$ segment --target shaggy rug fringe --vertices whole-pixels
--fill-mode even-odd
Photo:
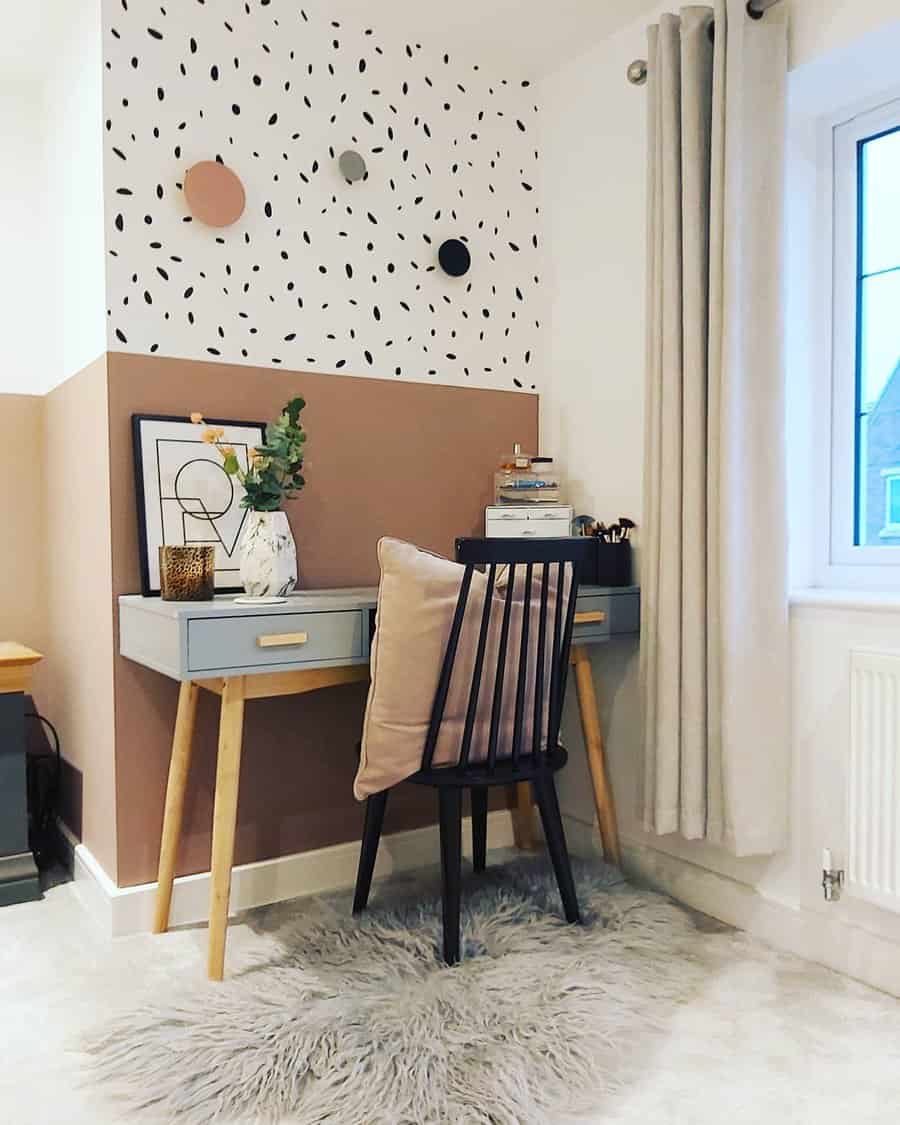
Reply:
[[[576,865],[576,881],[586,925],[569,927],[562,921],[555,882],[544,861],[520,861],[468,880],[464,890],[464,961],[451,969],[440,963],[440,899],[376,906],[357,920],[348,916],[346,905],[320,899],[298,903],[296,917],[275,934],[279,950],[219,986],[173,983],[173,992],[139,1011],[119,1015],[90,1038],[91,1077],[122,1102],[130,1120],[141,1113],[186,1125],[287,1120],[300,1125],[550,1125],[561,1116],[596,1107],[631,1076],[639,1046],[642,1066],[677,1005],[698,990],[704,972],[691,951],[697,935],[689,916],[665,897],[630,887],[614,869],[598,864]]]

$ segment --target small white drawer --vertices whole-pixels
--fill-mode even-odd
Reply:
[[[541,537],[554,538],[571,536],[572,510],[569,506],[554,506],[545,508],[534,508],[491,506],[486,509],[485,529],[487,538],[524,537]]]
[[[191,672],[213,671],[226,667],[275,667],[279,665],[361,658],[363,651],[363,615],[356,611],[323,613],[285,613],[189,619],[187,633],[188,667]]]
[[[554,521],[510,520],[508,521],[487,521],[486,534],[488,538],[515,537],[543,537],[556,538],[570,536],[570,526],[568,521]]]

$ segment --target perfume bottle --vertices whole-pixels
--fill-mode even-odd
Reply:
[[[558,474],[554,470],[552,458],[535,456],[524,453],[520,444],[516,443],[512,454],[504,456],[494,476],[494,489],[495,503],[499,505],[545,503],[559,504],[560,500],[560,483]]]

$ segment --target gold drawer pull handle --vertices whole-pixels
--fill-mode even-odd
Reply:
[[[309,635],[305,632],[292,633],[263,635],[257,637],[257,646],[263,648],[272,647],[301,645],[307,643]]]
[[[603,611],[584,611],[575,613],[574,620],[574,624],[602,623],[606,621],[606,613]]]

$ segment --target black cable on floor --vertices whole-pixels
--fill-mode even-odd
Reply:
[[[52,768],[48,771],[43,764],[50,758],[46,753],[27,756],[27,778],[29,829],[29,846],[34,855],[37,866],[42,870],[52,865],[58,858],[58,836],[56,826],[61,779],[61,742],[58,731],[52,722],[35,710],[25,712],[25,717],[38,720],[52,738],[53,760]]]

